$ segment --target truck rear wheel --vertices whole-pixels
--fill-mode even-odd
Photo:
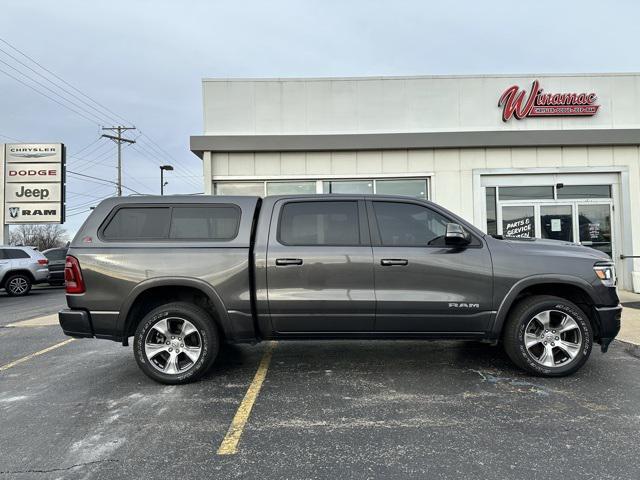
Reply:
[[[147,314],[139,324],[136,330],[134,340],[134,355],[141,370],[152,379],[164,384],[182,384],[194,381],[207,371],[217,356],[219,349],[219,336],[213,320],[205,310],[193,304],[182,302],[175,302],[158,307]]]
[[[570,375],[582,367],[589,357],[593,346],[593,331],[589,320],[583,311],[573,303],[563,298],[539,295],[523,299],[510,313],[505,327],[503,339],[505,351],[515,364],[527,371],[540,376],[555,377]]]

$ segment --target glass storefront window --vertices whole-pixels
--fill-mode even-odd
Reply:
[[[504,206],[502,209],[502,235],[506,237],[532,238],[536,236],[535,231],[534,208],[533,206]]]
[[[561,188],[557,188],[557,198],[560,199],[587,198],[611,198],[611,185],[566,185]]]
[[[607,204],[603,205],[598,205],[580,204],[578,207],[579,233],[579,239],[581,244],[594,248],[606,253],[611,257],[612,253],[611,218],[611,206]]]
[[[215,182],[215,194],[217,195],[264,196],[264,182]]]
[[[373,180],[345,180],[347,181],[340,180],[336,181],[332,180],[323,182],[323,193],[344,194],[368,194],[373,193]]]
[[[497,224],[496,191],[496,187],[486,187],[486,201],[487,223],[487,233],[490,235],[497,235]]]
[[[381,180],[375,180],[376,192],[378,194],[402,195],[425,199],[427,198],[427,183],[426,179],[399,179]]]
[[[540,221],[542,238],[573,242],[573,218],[571,205],[545,205],[540,207]]]
[[[266,191],[267,195],[278,195],[301,194],[316,194],[316,182],[314,181],[290,182],[284,181],[282,182],[267,182]]]
[[[518,186],[516,187],[499,187],[499,197],[500,201],[524,200],[545,199],[554,199],[554,186]]]

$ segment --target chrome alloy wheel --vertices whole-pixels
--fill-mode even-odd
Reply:
[[[194,325],[185,319],[176,317],[169,317],[157,321],[149,330],[145,338],[144,351],[147,359],[151,365],[162,373],[173,375],[185,372],[195,365],[202,353],[202,337]]]
[[[7,288],[12,294],[16,295],[20,295],[24,293],[28,290],[28,283],[26,279],[22,277],[16,277],[11,279],[7,286]]]
[[[574,318],[566,313],[558,310],[547,310],[536,314],[528,323],[524,335],[524,343],[528,353],[538,364],[552,368],[564,365],[572,361],[578,354],[583,346],[583,338],[581,330]]]

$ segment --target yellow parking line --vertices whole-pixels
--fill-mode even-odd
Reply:
[[[27,361],[37,356],[41,355],[68,344],[74,340],[73,338],[69,339],[36,352],[28,355],[19,359],[2,366],[0,366],[0,372],[1,372]]]
[[[217,454],[222,455],[231,455],[237,453],[237,447],[245,426],[247,422],[256,399],[259,393],[266,376],[273,352],[278,342],[270,342],[265,351],[259,365],[256,373],[234,417],[227,433],[217,450]]]
[[[12,323],[6,325],[6,327],[33,327],[50,326],[54,326],[59,325],[58,314],[56,313],[54,314],[48,315],[29,319]]]

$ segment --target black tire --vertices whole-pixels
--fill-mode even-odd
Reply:
[[[135,334],[133,347],[135,359],[143,372],[149,377],[158,382],[166,384],[185,384],[196,380],[208,370],[218,355],[220,342],[219,334],[213,319],[206,311],[195,305],[184,302],[175,302],[158,307],[147,314],[138,325]],[[180,322],[186,320],[194,326],[199,336],[197,343],[201,345],[201,352],[195,362],[183,371],[175,373],[164,373],[159,369],[164,358],[152,357],[150,360],[145,352],[145,345],[148,335],[158,336],[157,330],[153,327],[168,318],[169,333],[177,332],[166,341],[175,342],[170,338],[177,337],[180,326]],[[181,358],[188,360],[183,353]],[[176,349],[173,355],[180,351]],[[186,343],[187,336],[183,341]],[[150,332],[153,328],[155,332]]]
[[[32,282],[28,275],[20,273],[10,274],[6,279],[4,287],[6,291],[9,296],[23,296],[27,295],[30,291],[32,286]]]
[[[504,349],[513,362],[521,368],[536,375],[548,377],[558,377],[570,375],[580,369],[588,359],[593,347],[593,330],[587,315],[580,308],[570,301],[556,296],[539,295],[526,298],[517,304],[508,315],[503,334]],[[525,336],[528,327],[533,326],[529,323],[536,315],[551,310],[551,324],[553,329],[554,321],[563,318],[563,314],[569,315],[575,321],[576,327],[568,334],[575,335],[574,340],[580,337],[576,344],[580,346],[576,351],[574,358],[569,359],[564,350],[557,347],[550,347],[556,343],[541,343],[532,348],[551,348],[555,353],[551,355],[551,362],[555,363],[556,356],[560,357],[558,364],[553,366],[546,366],[542,364],[534,357],[534,353],[525,346]],[[566,335],[557,333],[555,329],[551,330],[547,334],[541,328],[539,336],[541,340],[544,335]]]

